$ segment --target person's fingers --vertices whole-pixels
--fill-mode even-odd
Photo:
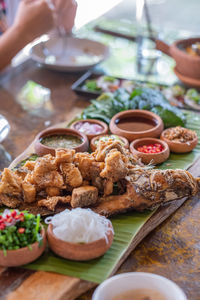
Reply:
[[[53,4],[54,4],[55,8],[56,11],[61,13],[62,12],[65,10],[69,9],[73,4],[75,2],[72,0],[52,0]]]
[[[55,5],[53,1],[51,0],[45,0],[49,8],[53,11],[55,11],[56,7],[55,9]]]

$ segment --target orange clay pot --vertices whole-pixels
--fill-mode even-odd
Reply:
[[[130,149],[131,153],[141,159],[141,161],[145,164],[149,164],[150,162],[155,165],[159,164],[167,160],[170,154],[170,151],[168,146],[167,143],[161,140],[152,138],[141,138],[143,139],[138,139],[134,141],[130,144]],[[162,152],[158,153],[145,153],[138,151],[137,150],[138,147],[145,145],[151,144],[155,144],[156,143],[161,144],[163,147],[164,148]]]
[[[46,247],[46,237],[45,230],[42,226],[42,233],[41,231],[43,241],[42,242],[41,246],[40,247],[38,241],[31,245],[32,250],[27,247],[22,248],[15,250],[6,250],[6,257],[4,254],[2,250],[0,250],[0,266],[7,267],[14,267],[24,265],[29,263],[35,260],[42,255]]]
[[[114,134],[125,137],[126,138],[130,141],[132,141],[139,138],[149,137],[153,137],[154,138],[159,137],[164,128],[164,125],[162,119],[157,115],[151,112],[144,110],[140,110],[136,109],[138,110],[129,110],[121,112],[117,114],[111,119],[110,126],[110,131]],[[153,127],[147,130],[136,131],[136,127],[132,127],[131,131],[119,128],[118,122],[128,119],[135,120],[137,121],[138,118],[142,118],[144,120],[144,124],[147,122],[152,122]]]
[[[170,46],[168,45],[164,42],[160,40],[156,40],[156,48],[166,54],[172,57],[176,62],[176,72],[186,77],[198,79],[200,79],[200,56],[193,56],[189,54],[185,51],[185,48],[196,42],[200,42],[200,38],[187,38],[189,39],[185,39],[179,40],[175,42]]]
[[[87,151],[89,147],[89,143],[87,138],[86,135],[78,131],[73,129],[63,128],[50,128],[41,132],[36,136],[35,141],[35,151],[37,155],[42,156],[48,154],[55,156],[55,148],[53,148],[43,145],[40,141],[40,139],[48,136],[55,135],[71,135],[75,136],[79,138],[83,141],[81,144],[76,147],[72,148],[77,152],[83,152]]]
[[[113,233],[110,231],[107,233],[108,243],[105,242],[107,241],[103,238],[93,242],[85,244],[80,244],[67,242],[60,239],[55,236],[53,232],[53,228],[52,224],[49,224],[47,231],[48,244],[52,251],[58,255],[64,258],[77,261],[85,261],[93,259],[103,255],[110,247],[112,243],[113,239]]]
[[[169,147],[171,152],[178,153],[187,153],[192,151],[196,146],[198,142],[198,137],[196,137],[191,141],[186,142],[188,143],[183,143],[175,141],[172,141],[166,138],[165,135],[165,134],[168,129],[167,129],[163,131],[160,138],[167,143]]]
[[[97,136],[107,134],[108,132],[108,125],[105,123],[99,120],[93,119],[85,119],[83,120],[79,120],[71,124],[70,128],[77,130],[76,129],[76,124],[81,123],[79,122],[83,123],[87,123],[86,122],[100,125],[102,128],[102,129],[101,133],[93,134],[86,134],[85,132],[85,134],[87,137],[89,141],[93,138]]]

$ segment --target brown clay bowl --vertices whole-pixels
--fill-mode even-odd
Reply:
[[[0,250],[0,266],[7,267],[14,267],[24,265],[29,263],[35,260],[42,255],[46,247],[46,237],[45,230],[42,226],[42,232],[41,232],[43,240],[41,245],[40,247],[38,241],[31,245],[32,250],[27,247],[22,248],[15,250],[7,250],[6,252],[6,256],[4,255],[3,250]]]
[[[41,138],[42,138],[53,135],[71,135],[75,136],[79,138],[83,141],[81,144],[76,147],[72,148],[77,152],[84,152],[88,150],[89,144],[87,137],[83,133],[76,131],[78,130],[63,128],[50,128],[41,132],[36,136],[35,141],[35,151],[37,155],[42,156],[48,154],[55,156],[55,149],[44,145],[40,142]]]
[[[108,125],[105,123],[99,120],[93,119],[86,119],[82,120],[79,120],[71,124],[70,128],[77,130],[79,129],[76,129],[76,126],[79,122],[86,123],[86,122],[100,125],[102,128],[102,129],[101,133],[93,134],[89,134],[85,133],[85,134],[87,137],[89,141],[93,138],[97,136],[107,134],[108,132]]]
[[[200,42],[200,37],[196,38],[192,38],[184,39],[176,41],[170,46],[165,43],[165,42],[158,40],[156,42],[156,48],[161,51],[170,56],[176,61],[176,70],[181,74],[186,77],[200,79],[200,56],[193,56],[187,53],[184,49],[192,44],[196,42]]]
[[[107,135],[99,135],[101,136],[94,137],[90,142],[90,147],[92,151],[95,151],[97,147],[96,142],[100,137],[105,136],[109,136]],[[118,136],[122,141],[124,143],[124,147],[127,149],[129,149],[129,144],[128,140],[124,137],[122,136]]]
[[[67,242],[57,238],[54,234],[53,232],[53,228],[52,224],[49,224],[47,231],[48,244],[52,251],[57,254],[57,255],[67,259],[78,261],[85,261],[93,259],[103,255],[110,247],[112,243],[113,239],[113,234],[110,230],[107,235],[108,241],[108,243],[105,242],[107,241],[103,238],[93,242],[85,244],[79,244]]]
[[[163,141],[158,139],[152,138],[141,138],[143,139],[138,139],[133,141],[130,145],[130,149],[131,153],[141,159],[141,161],[145,164],[149,164],[150,162],[155,165],[158,164],[159,164],[167,160],[170,154],[170,151],[168,145]],[[144,153],[137,150],[138,147],[145,145],[151,144],[155,144],[156,143],[161,144],[163,147],[164,148],[162,152],[158,153]]]
[[[200,88],[200,78],[198,79],[193,78],[185,76],[178,72],[177,68],[174,68],[174,72],[179,79],[181,81],[187,86],[189,87]]]
[[[139,138],[149,137],[153,137],[154,138],[159,137],[164,128],[164,125],[162,119],[157,115],[151,112],[144,110],[128,110],[119,113],[114,116],[111,120],[110,125],[110,131],[114,134],[125,137],[126,138],[130,141],[132,141]],[[127,123],[131,121],[134,122],[138,122],[139,126],[139,128],[135,123],[131,124],[127,130],[124,129],[124,125],[123,124],[123,129],[118,126],[120,126],[120,122],[125,122]],[[144,130],[145,127],[149,129]]]
[[[172,141],[166,138],[165,135],[165,134],[170,128],[163,131],[160,138],[167,143],[171,152],[178,153],[187,153],[192,151],[196,146],[198,142],[198,137],[195,137],[193,140],[186,143],[184,143],[176,141]]]

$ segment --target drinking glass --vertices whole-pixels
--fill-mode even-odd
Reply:
[[[160,24],[163,7],[165,0],[136,0],[136,19],[137,35],[136,39],[137,45],[137,69],[138,73],[146,75],[156,74],[156,69],[157,61],[161,55],[160,51],[156,50],[155,42],[156,38],[160,38],[162,31]]]

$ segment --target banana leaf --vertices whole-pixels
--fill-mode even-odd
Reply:
[[[122,256],[127,250],[131,242],[137,233],[156,210],[152,211],[148,211],[141,213],[136,212],[128,213],[111,218],[115,233],[113,244],[107,253],[103,256],[97,259],[86,262],[76,262],[60,258],[47,249],[44,255],[34,262],[24,267],[26,268],[36,270],[48,271],[71,276],[97,283],[100,283],[106,279],[112,272]],[[171,154],[168,161],[158,167],[162,169],[171,168],[177,168],[186,169],[190,167],[200,154],[200,142],[197,147],[191,153],[185,154]],[[196,113],[188,111],[184,111],[187,119],[187,127],[196,131],[200,139],[200,116]]]

